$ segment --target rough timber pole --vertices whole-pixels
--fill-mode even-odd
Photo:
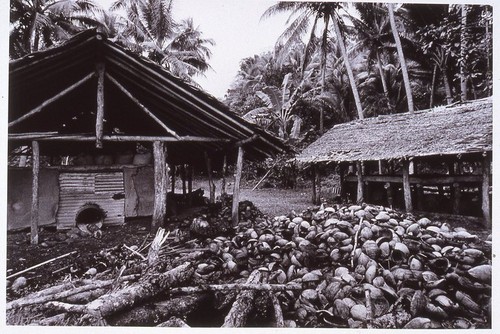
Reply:
[[[356,163],[357,171],[357,203],[361,203],[362,202],[364,198],[363,181],[363,172],[362,163],[361,161],[357,161]]]
[[[154,193],[155,197],[152,220],[151,230],[155,231],[162,226],[166,215],[166,211],[167,199],[166,199],[168,188],[168,176],[166,166],[166,154],[165,143],[156,140],[153,144],[154,166]]]
[[[192,204],[192,195],[193,177],[193,169],[192,165],[187,165],[187,169],[188,173],[187,175],[188,181],[187,187],[188,185],[188,203],[191,208]]]
[[[482,167],[482,210],[484,219],[484,223],[487,227],[491,227],[491,223],[490,200],[489,195],[490,173],[490,162],[487,156],[483,156]]]
[[[209,187],[209,200],[211,204],[215,203],[215,184],[213,180],[211,161],[211,160],[207,152],[205,152],[205,159],[207,170],[208,179]]]
[[[38,245],[38,234],[39,212],[39,144],[37,141],[33,141],[32,144],[32,181],[32,195],[31,218],[31,234],[30,232],[31,240],[31,244]]]
[[[405,208],[407,212],[411,212],[413,211],[412,202],[411,190],[409,178],[409,161],[405,160],[402,161],[403,169],[402,168],[403,175],[402,177],[404,198],[405,204]]]
[[[222,172],[221,187],[221,195],[226,195],[227,193],[226,186],[226,182],[227,164],[227,157],[228,156],[224,155],[223,162]]]
[[[316,164],[313,164],[312,167],[312,203],[315,204],[316,204],[317,196],[317,188],[316,183],[317,179],[316,174],[317,173]]]
[[[237,226],[239,222],[239,215],[238,213],[239,205],[240,185],[242,170],[244,151],[240,145],[238,148],[238,154],[237,158],[235,176],[233,192],[232,213],[232,221],[233,227]]]
[[[97,101],[96,124],[96,148],[102,148],[103,127],[104,111],[104,63],[98,63],[96,67],[97,73]]]

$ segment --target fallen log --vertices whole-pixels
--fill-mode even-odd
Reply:
[[[237,297],[226,317],[224,323],[221,327],[243,327],[247,320],[248,316],[252,309],[254,297],[255,297],[255,290],[247,290],[240,293]],[[259,270],[254,270],[250,275],[247,281],[247,284],[256,284],[260,282],[261,278],[261,274]]]
[[[188,315],[196,309],[196,307],[208,296],[205,294],[195,294],[191,295],[174,298],[161,302],[142,305],[126,311],[114,314],[107,318],[108,324],[116,326],[144,326],[161,323],[173,316],[184,316]]]
[[[42,326],[46,326],[61,325],[64,320],[66,320],[68,313],[61,313],[54,316],[43,319],[42,319],[34,324],[35,325]]]
[[[177,317],[172,317],[168,320],[158,325],[157,327],[190,327],[188,324],[181,319]]]
[[[241,291],[242,290],[267,291],[273,292],[290,291],[299,290],[303,290],[302,284],[266,284],[262,283],[258,284],[242,283],[230,283],[228,284],[209,284],[196,286],[182,287],[174,288],[169,291],[171,294],[186,293],[195,293],[212,291],[216,291],[227,292],[233,290]]]
[[[25,273],[42,266],[44,265],[63,258],[77,253],[79,251],[73,251],[68,253],[67,253],[48,260],[38,264],[30,267],[11,275],[6,277],[6,279],[9,279],[17,276],[21,274]]]
[[[192,263],[187,262],[179,266],[164,273],[151,275],[146,276],[144,280],[135,283],[120,290],[102,296],[86,305],[86,312],[92,315],[103,318],[115,313],[132,307],[172,287],[189,281],[194,272],[194,267]]]
[[[279,301],[275,294],[271,292],[269,292],[269,296],[273,307],[274,313],[275,326],[280,328],[285,327],[284,323],[283,312]]]
[[[86,304],[105,294],[109,291],[109,288],[98,288],[93,290],[85,291],[81,292],[73,295],[71,295],[65,298],[61,298],[61,300],[68,303],[77,304]]]
[[[49,301],[62,300],[69,297],[93,290],[108,287],[114,284],[117,280],[113,279],[111,280],[101,281],[83,280],[67,283],[40,291],[10,302],[6,304],[6,310],[17,308],[24,306],[39,304],[44,303]],[[117,282],[121,282],[135,280],[140,276],[137,275],[122,276]]]

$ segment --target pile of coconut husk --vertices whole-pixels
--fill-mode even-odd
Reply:
[[[208,314],[215,319],[212,325],[227,327],[257,326],[296,327],[404,328],[491,328],[491,238],[483,240],[461,228],[453,228],[447,224],[398,212],[384,207],[367,205],[324,207],[270,219],[263,215],[249,202],[241,202],[240,207],[240,223],[234,231],[227,227],[227,208],[221,207],[221,213],[193,218],[188,230],[174,232],[169,236],[162,228],[150,243],[125,250],[133,256],[121,260],[109,250],[103,252],[103,258],[114,256],[115,262],[107,274],[95,273],[89,277],[55,286],[7,303],[7,312],[35,306],[50,311],[50,316],[35,322],[42,325],[58,324],[63,319],[80,319],[78,324],[186,326],[201,324],[195,318]]]

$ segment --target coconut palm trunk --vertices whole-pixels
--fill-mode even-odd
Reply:
[[[394,37],[397,49],[399,59],[403,76],[404,86],[405,84],[405,89],[407,97],[408,109],[410,113],[414,113],[414,107],[411,87],[408,73],[408,69],[406,63],[403,51],[401,42],[397,28],[394,16],[394,12],[392,3],[388,3],[387,5],[392,32]]]
[[[388,87],[384,73],[379,51],[377,49],[376,56],[377,62],[377,66],[381,80],[384,94],[385,98],[386,97],[388,109],[392,111],[393,108],[391,102],[389,98]]]
[[[353,71],[349,61],[346,48],[341,33],[339,24],[335,16],[335,9],[332,9],[330,14],[337,39],[342,55],[349,79],[358,115],[358,119],[364,119],[363,111],[359,94],[354,77]]]
[[[467,20],[468,6],[464,4],[465,5],[461,5],[461,24],[460,31],[461,29],[460,40],[461,47],[460,50],[460,67],[461,97],[461,101],[464,102],[467,100],[467,73],[466,66],[467,44]]]

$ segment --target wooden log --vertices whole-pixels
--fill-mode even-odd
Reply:
[[[37,141],[33,141],[32,144],[32,192],[31,215],[31,224],[30,241],[32,245],[37,245],[39,240],[38,230],[39,220],[39,179],[40,157],[40,153],[39,144]]]
[[[182,187],[182,191],[183,195],[186,195],[187,191],[187,189],[186,166],[184,163],[182,166],[181,164],[181,169],[180,174],[181,172]]]
[[[364,183],[363,176],[363,164],[360,160],[356,162],[357,174],[357,195],[356,199],[357,203],[362,203],[364,200],[364,192],[363,181]]]
[[[45,306],[50,309],[57,310],[58,310],[70,313],[86,313],[86,306],[84,305],[72,304],[56,301],[50,301],[45,304]]]
[[[97,75],[97,92],[96,96],[97,102],[96,119],[96,123],[95,127],[96,131],[96,148],[102,148],[103,144],[102,145],[103,130],[104,124],[103,126],[104,116],[104,78],[105,68],[104,63],[98,63],[96,67]]]
[[[173,316],[187,316],[197,308],[208,296],[205,294],[192,294],[194,295],[183,296],[169,299],[165,301],[150,304],[142,305],[112,315],[107,318],[108,324],[115,326],[144,326],[161,323]]]
[[[172,317],[168,320],[167,321],[160,324],[156,327],[191,327],[181,319],[177,317],[173,316],[175,317]]]
[[[6,310],[14,309],[30,305],[41,304],[50,301],[68,299],[66,298],[97,289],[106,288],[118,283],[128,281],[134,281],[138,279],[140,275],[126,275],[128,276],[123,276],[118,279],[104,280],[105,281],[97,280],[81,280],[64,284],[46,289],[6,303]]]
[[[191,165],[187,165],[187,177],[188,185],[187,183],[188,189],[188,203],[190,207],[192,206],[193,202],[193,193],[192,195],[193,189],[193,168]]]
[[[211,160],[207,152],[205,152],[205,159],[207,171],[208,178],[209,192],[209,199],[210,203],[215,203],[215,184],[213,180],[211,161]]]
[[[67,303],[76,304],[86,304],[107,293],[110,290],[107,288],[96,288],[98,289],[93,289],[75,294],[69,296],[65,298],[61,298],[62,301]]]
[[[92,315],[99,317],[105,317],[120,311],[131,308],[136,305],[147,300],[172,287],[183,284],[190,280],[194,272],[194,264],[187,262],[164,273],[145,277],[144,279],[117,291],[104,295],[98,298],[85,306],[85,311]]]
[[[393,189],[391,183],[387,182],[385,185],[387,196],[387,203],[390,208],[394,207],[393,206],[394,201],[393,200]]]
[[[482,162],[482,184],[481,188],[482,200],[482,210],[484,222],[484,225],[489,228],[491,227],[491,218],[490,199],[489,195],[490,175],[490,161],[488,156],[484,156]]]
[[[409,178],[409,163],[407,160],[403,160],[405,161],[402,161],[402,165],[403,177],[402,175],[403,189],[405,205],[406,212],[411,212],[413,211],[412,200],[411,190]]]
[[[77,88],[86,82],[94,76],[94,71],[81,79],[45,101],[36,107],[34,108],[24,115],[13,121],[8,124],[9,127],[11,127],[28,118],[29,118],[43,110],[47,106],[64,96],[73,90]]]
[[[163,225],[166,214],[168,181],[168,177],[166,167],[166,149],[164,143],[157,141],[153,142],[154,168],[154,204],[151,228],[153,232]]]
[[[460,213],[460,209],[461,193],[460,184],[458,183],[453,183],[452,186],[453,209],[452,212],[454,214],[459,215]]]
[[[237,226],[239,222],[239,211],[238,213],[239,208],[240,186],[242,171],[244,152],[242,146],[238,147],[238,152],[236,165],[236,169],[234,179],[233,195],[232,212],[232,222],[233,228]]]
[[[321,171],[319,165],[320,164],[315,164],[316,171],[315,174],[317,179],[316,182],[317,190],[316,199],[316,203],[314,203],[318,205],[321,204],[322,200],[321,194],[322,190],[321,183]]]
[[[243,327],[246,323],[248,316],[252,310],[253,300],[255,296],[255,291],[251,290],[240,292],[225,319],[224,323],[221,327]],[[252,284],[256,284],[260,282],[261,278],[261,274],[259,270],[254,270],[250,275],[246,283]]]
[[[185,293],[195,293],[213,291],[227,292],[232,290],[241,291],[245,290],[262,291],[276,292],[285,291],[293,291],[302,290],[303,288],[301,284],[269,284],[261,283],[257,284],[247,283],[229,283],[227,284],[211,284],[194,286],[182,287],[174,288],[170,290],[170,294]]]
[[[271,292],[269,292],[269,296],[273,307],[274,313],[275,326],[279,328],[285,327],[283,315],[283,312],[279,301],[275,294]]]
[[[365,302],[367,313],[367,318],[366,320],[368,330],[373,328],[372,324],[373,314],[371,298],[370,292],[371,291],[367,288],[364,289],[365,298]]]
[[[409,180],[412,185],[418,183],[424,185],[435,185],[439,184],[444,185],[450,184],[454,182],[467,183],[478,183],[482,182],[482,176],[478,175],[456,175],[452,176],[446,175],[441,176],[423,175],[410,175]],[[403,179],[399,176],[395,176],[385,175],[381,176],[377,175],[364,175],[362,180],[369,182],[386,182],[397,183],[401,184]],[[357,182],[357,176],[346,176],[346,181],[351,182]]]
[[[35,325],[42,326],[47,326],[62,325],[68,315],[68,313],[62,313],[46,318],[42,319],[35,323]]]
[[[228,143],[230,140],[223,138],[202,137],[194,136],[179,136],[178,138],[166,136],[154,136],[132,135],[103,135],[102,139],[103,141],[118,142],[136,142],[134,141],[151,142],[157,141],[166,142],[195,142],[218,143]],[[45,133],[11,133],[7,136],[9,140],[27,140],[50,141],[75,141],[88,142],[96,140],[96,136],[91,134],[79,135],[63,135],[56,132],[49,132]]]
[[[340,193],[341,203],[345,201],[347,203],[346,196],[345,178],[346,174],[346,168],[345,164],[341,163],[339,163],[338,167],[339,167],[340,187]]]

